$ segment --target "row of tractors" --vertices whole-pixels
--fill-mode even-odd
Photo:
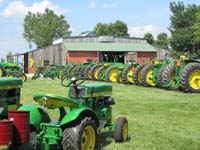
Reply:
[[[19,78],[0,77],[0,149],[3,150],[98,150],[102,149],[101,145],[98,141],[97,135],[105,128],[104,132],[112,132],[113,130],[115,142],[123,142],[129,140],[128,129],[128,122],[126,117],[118,117],[116,121],[113,121],[112,116],[112,106],[116,103],[112,95],[112,85],[108,83],[83,83],[86,78],[79,76],[68,78],[63,78],[61,82],[62,87],[69,87],[68,94],[67,96],[61,96],[50,94],[39,93],[33,95],[33,100],[39,104],[37,105],[24,105],[20,104],[20,100],[21,88],[24,82]],[[59,113],[56,120],[53,120],[48,113],[48,109],[54,110]]]
[[[66,66],[62,65],[51,65],[47,67],[39,67],[36,72],[32,79],[42,78],[40,77],[47,78],[56,79],[69,78],[73,75],[77,75],[83,77],[88,80],[100,81],[113,82],[128,84],[134,84],[139,86],[152,87],[157,87],[165,89],[178,89],[185,92],[189,92],[200,93],[200,60],[196,59],[190,59],[181,55],[179,59],[172,59],[158,60],[154,58],[150,58],[145,64],[137,64],[134,60],[128,64],[118,63],[92,63],[94,62],[87,63],[83,63],[78,65],[72,64]]]
[[[20,67],[18,63],[10,63],[0,62],[0,77],[15,77],[20,78],[24,81],[28,80],[27,79],[27,77],[25,73],[23,73],[23,69],[21,68]]]

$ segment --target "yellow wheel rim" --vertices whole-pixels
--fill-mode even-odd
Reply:
[[[2,69],[0,69],[0,77],[2,77],[3,73]]]
[[[151,86],[156,86],[156,83],[153,82],[152,77],[152,72],[153,74],[152,69],[150,69],[147,71],[146,78],[146,82]]]
[[[118,69],[116,68],[112,69],[109,71],[109,80],[113,82],[116,82],[117,80]]]
[[[98,77],[98,71],[100,67],[96,67],[94,70],[94,76],[96,80]]]
[[[194,70],[190,73],[189,78],[189,85],[194,89],[200,89],[200,70]]]
[[[91,78],[91,70],[89,68],[87,71],[87,75],[90,80]]]
[[[13,74],[8,74],[7,77],[13,77]]]
[[[141,72],[140,70],[137,77],[139,82],[140,84],[141,82]]]
[[[95,138],[95,133],[94,128],[90,125],[88,125],[83,131],[81,138],[81,150],[94,150],[96,137]]]
[[[123,141],[126,141],[128,138],[128,123],[125,123],[123,127]]]
[[[130,70],[129,70],[127,74],[127,78],[130,83],[134,83],[133,77],[134,67],[132,66]]]

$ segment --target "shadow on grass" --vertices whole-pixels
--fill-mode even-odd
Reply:
[[[95,150],[106,150],[105,147],[110,144],[114,141],[114,132],[112,131],[107,131],[109,132],[104,132],[97,135],[97,142]],[[130,135],[127,142],[131,140],[131,139]]]

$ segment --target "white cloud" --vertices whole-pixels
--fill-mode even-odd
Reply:
[[[25,4],[20,0],[17,1],[11,1],[7,7],[0,13],[1,16],[6,17],[10,17],[25,16],[28,11],[30,11],[34,13],[38,12],[43,13],[46,8],[48,8],[52,10],[57,14],[64,14],[70,11],[67,9],[63,9],[56,5],[53,5],[50,1],[46,0],[45,0],[40,3],[36,2],[34,3],[30,6],[25,6]]]
[[[115,2],[113,3],[105,3],[103,4],[103,8],[111,8],[109,9],[115,8],[119,6],[119,3]]]
[[[0,5],[3,1],[4,0],[0,0]]]
[[[160,33],[162,32],[160,27],[155,25],[149,24],[150,25],[142,26],[132,26],[128,27],[128,32],[131,36],[138,37],[144,37],[144,33],[145,34],[149,32],[155,37]]]
[[[96,8],[97,5],[96,2],[92,1],[91,3],[90,1],[89,8],[93,9]]]

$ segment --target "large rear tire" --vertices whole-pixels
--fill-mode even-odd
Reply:
[[[105,72],[106,70],[104,66],[103,66],[101,67],[100,67],[97,73],[97,80],[104,81],[105,79]]]
[[[152,80],[153,74],[153,66],[149,64],[145,66],[144,66],[141,71],[141,82],[143,86],[147,87],[152,86],[156,86],[156,83]]]
[[[175,84],[176,86],[175,75],[176,77],[175,66],[174,64],[168,64],[163,71],[163,79],[162,77],[163,88],[168,89],[172,88]]]
[[[64,130],[63,133],[63,137],[61,145],[62,145],[62,150],[94,150],[96,145],[96,134],[97,136],[96,129],[97,131],[96,126],[92,118],[90,118],[87,117],[81,121],[81,123],[73,127],[69,127]]]
[[[83,72],[85,73],[83,73],[86,80],[91,80],[92,79],[91,74],[91,69],[89,65],[87,66],[86,66]]]
[[[162,88],[163,88],[163,80],[162,82],[163,78],[162,80],[163,76],[163,72],[166,66],[163,66],[159,68],[157,75],[157,87]]]
[[[102,68],[102,64],[98,64],[94,65],[91,69],[91,76],[92,80],[97,80],[98,71],[100,68],[101,66]]]
[[[117,77],[117,83],[123,83],[122,78],[122,73],[120,72],[118,72]]]
[[[128,65],[123,69],[122,74],[122,80],[124,84],[133,84],[134,82],[133,78],[133,74],[135,67],[132,65],[130,64]]]
[[[115,142],[123,142],[128,140],[128,122],[126,118],[124,117],[119,117],[117,120],[114,132],[114,136]]]
[[[117,82],[117,75],[119,71],[118,67],[114,66],[109,66],[111,67],[107,68],[105,73],[106,75],[106,81],[111,82]]]
[[[200,93],[200,64],[198,63],[190,63],[186,65],[182,71],[180,77],[181,84],[180,85],[180,89],[185,92]]]
[[[141,72],[142,68],[147,64],[141,64],[137,66],[134,71],[133,76],[134,83],[137,85],[142,85],[141,78]]]

